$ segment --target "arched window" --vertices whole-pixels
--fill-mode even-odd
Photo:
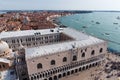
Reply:
[[[2,65],[4,69],[5,67],[4,63],[3,65]]]
[[[36,76],[34,76],[34,79],[36,80]]]
[[[79,71],[81,71],[82,70],[80,66]]]
[[[74,74],[74,70],[73,71],[72,69],[71,74]]]
[[[73,57],[73,61],[76,61],[77,60],[77,56],[75,54]]]
[[[3,68],[1,66],[0,64],[0,68]]]
[[[70,75],[70,72],[68,70],[67,75]]]
[[[55,60],[51,60],[51,65],[55,65]]]
[[[94,49],[93,51],[92,49],[91,55],[94,55],[95,53]]]
[[[54,77],[54,80],[58,80],[56,74]]]
[[[87,64],[86,69],[88,69],[88,65]]]
[[[63,76],[60,74],[59,73],[58,78],[61,78]]]
[[[103,48],[100,48],[99,52],[102,53],[103,52]]]
[[[42,68],[42,64],[40,63],[38,63],[37,66],[38,69]]]
[[[83,52],[81,57],[85,57],[85,53]]]
[[[64,57],[63,60],[63,62],[67,62],[67,57]]]
[[[37,74],[37,79],[39,79],[39,76]]]
[[[52,77],[50,77],[49,80],[52,80]]]
[[[63,77],[67,76],[66,75],[66,73],[63,73]]]
[[[75,69],[75,73],[79,72],[78,71],[78,69]]]
[[[84,50],[87,51],[87,48]]]
[[[33,77],[31,77],[31,80],[33,80]]]

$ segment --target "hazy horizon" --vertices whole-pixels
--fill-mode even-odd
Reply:
[[[19,0],[0,0],[0,10],[105,10],[120,11],[120,1],[116,0],[117,1],[113,0],[83,0],[85,1],[81,0],[27,0],[23,1]]]

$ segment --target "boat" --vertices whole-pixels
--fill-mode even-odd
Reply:
[[[116,19],[120,20],[120,19],[119,15]]]
[[[87,28],[87,26],[82,26],[82,28]]]
[[[60,25],[60,28],[66,28],[68,26],[62,25]]]
[[[105,33],[105,35],[111,35],[109,33]]]
[[[98,22],[96,22],[96,24],[101,24]]]
[[[119,24],[117,23],[112,23],[115,24]]]

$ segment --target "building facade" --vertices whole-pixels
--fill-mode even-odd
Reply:
[[[16,79],[16,76],[15,72],[16,74],[14,67],[15,63],[14,65],[15,58],[14,57],[15,52],[11,52],[13,51],[9,48],[9,45],[5,42],[1,40],[0,41],[0,80],[11,80]],[[12,78],[11,79],[11,77],[12,77]]]
[[[45,49],[43,53],[45,53],[46,54],[41,55],[42,53],[36,52],[36,55],[39,54],[42,56],[36,56],[28,58],[29,52],[33,53],[28,48],[27,52],[28,50],[28,55],[26,55],[27,69],[28,69],[29,77],[30,80],[38,80],[36,79],[45,80],[59,80],[60,78],[68,76],[73,74],[76,73],[83,71],[90,68],[100,66],[104,61],[105,53],[107,53],[106,51],[107,47],[105,42],[102,43],[93,45],[91,45],[83,47],[79,47],[76,45],[75,47],[74,43],[67,46],[64,46],[68,43],[64,44],[61,43],[59,46],[57,43],[56,47],[58,48],[56,52],[54,47],[56,45],[46,46],[40,47],[39,50]],[[62,45],[64,45],[63,48],[69,47],[71,48],[67,49],[61,50],[63,49],[59,47]],[[54,49],[52,50],[47,54],[47,50],[51,49],[52,47]],[[33,51],[37,51],[37,49],[33,49]],[[34,52],[33,54],[35,54]],[[44,48],[45,47],[47,48]]]
[[[65,41],[69,39],[70,40],[71,40],[73,39],[68,36],[64,34],[58,32],[60,31],[56,28],[57,29],[53,29],[39,30],[32,30],[20,31],[6,32],[2,32],[0,35],[1,40],[6,41],[9,45],[9,47],[13,50],[18,50],[20,48],[20,44],[21,44],[25,47],[34,47],[41,46],[43,45],[56,43],[61,41]]]
[[[15,59],[16,65],[15,65],[17,73],[17,77],[18,76],[20,80],[57,80],[62,79],[62,78],[67,76],[68,77],[71,75],[82,72],[82,71],[99,66],[104,63],[105,57],[106,52],[107,54],[107,42],[91,36],[73,29],[69,28],[54,28],[52,29],[34,30],[18,31],[8,32],[4,32],[0,33],[0,38],[8,43],[13,50],[14,51],[16,51]]]

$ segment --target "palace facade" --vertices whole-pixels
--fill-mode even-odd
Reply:
[[[68,77],[77,73],[82,73],[82,71],[88,70],[88,69],[100,66],[104,63],[105,59],[105,55],[107,52],[107,42],[103,40],[93,37],[82,32],[69,28],[52,28],[50,29],[34,30],[16,31],[8,32],[4,32],[0,33],[0,38],[7,43],[14,53],[15,51],[14,60],[14,65],[16,72],[17,78],[19,78],[19,80],[59,80],[63,78],[64,77]]]

